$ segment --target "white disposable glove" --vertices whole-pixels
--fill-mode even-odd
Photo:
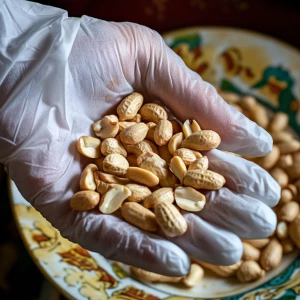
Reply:
[[[276,218],[269,206],[275,206],[279,199],[279,187],[267,172],[256,165],[241,158],[219,151],[226,150],[249,156],[263,156],[271,150],[272,140],[269,134],[222,100],[213,87],[187,68],[179,57],[167,47],[161,37],[155,32],[137,24],[107,22],[87,17],[69,18],[63,10],[22,1],[0,0],[0,160],[8,168],[10,177],[16,184],[22,195],[65,237],[89,250],[97,252],[108,258],[166,275],[181,276],[188,272],[190,265],[189,256],[211,263],[226,265],[234,263],[241,258],[242,246],[240,238],[264,238],[275,230]],[[227,186],[218,191],[207,192],[207,206],[199,214],[185,213],[190,228],[182,237],[169,238],[141,231],[113,215],[103,215],[99,211],[79,212],[71,210],[69,200],[78,189],[79,177],[87,162],[76,150],[76,142],[81,135],[92,135],[91,124],[106,114],[113,112],[120,100],[134,91],[142,93],[148,101],[162,101],[180,121],[191,117],[198,121],[203,129],[212,129],[220,134],[222,141],[219,149],[206,153],[210,162],[210,168],[226,176]]]

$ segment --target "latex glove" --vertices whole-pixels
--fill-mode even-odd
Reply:
[[[199,214],[185,213],[189,226],[188,232],[179,238],[167,238],[160,234],[153,234],[141,231],[113,215],[103,215],[98,211],[80,212],[72,211],[69,204],[70,198],[78,189],[79,177],[87,162],[76,150],[76,142],[81,135],[92,135],[91,124],[106,114],[114,111],[120,100],[134,91],[142,93],[148,101],[162,101],[180,121],[191,117],[198,121],[203,129],[212,129],[220,134],[222,141],[218,148],[246,155],[263,156],[271,150],[272,142],[270,135],[223,101],[214,88],[185,66],[182,60],[168,47],[157,33],[145,27],[129,23],[111,23],[87,17],[69,19],[65,11],[28,2],[0,0],[0,144],[0,160],[7,166],[10,176],[24,197],[67,238],[89,250],[97,252],[108,258],[167,275],[180,276],[188,272],[190,265],[189,255],[212,264],[232,264],[241,258],[242,252],[241,238],[264,238],[274,231],[276,223],[275,213],[268,206],[274,206],[279,200],[279,186],[265,171],[252,163],[231,155],[215,150],[206,154],[210,161],[210,168],[223,174],[227,181],[226,187],[218,191],[207,192],[207,206]]]

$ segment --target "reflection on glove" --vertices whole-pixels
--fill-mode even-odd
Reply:
[[[173,239],[141,231],[113,215],[102,215],[98,212],[75,212],[70,209],[69,200],[78,189],[79,176],[87,161],[76,150],[76,142],[81,135],[92,135],[91,124],[115,109],[119,101],[134,91],[142,93],[148,101],[160,101],[170,109],[175,116],[182,120],[193,118],[197,120],[203,129],[212,129],[220,134],[222,141],[219,149],[251,156],[265,155],[271,150],[272,142],[270,135],[222,100],[213,86],[205,82],[195,73],[186,68],[182,60],[166,46],[161,37],[153,31],[137,24],[107,22],[87,17],[71,18],[62,10],[22,1],[0,0],[0,159],[7,167],[21,194],[57,228],[64,237],[106,257],[162,274],[179,276],[187,273],[190,265],[189,256],[212,263],[231,264],[240,259],[242,252],[241,238],[257,238],[267,236],[273,232],[276,224],[275,215],[269,207],[275,205],[279,199],[279,187],[265,171],[253,164],[242,159],[217,150],[206,153],[210,161],[210,168],[226,176],[227,185],[224,189],[207,193],[208,204],[205,210],[197,214],[186,213],[185,217],[190,225],[188,231],[184,236]]]

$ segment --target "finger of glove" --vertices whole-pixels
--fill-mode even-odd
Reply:
[[[193,213],[183,213],[184,216],[188,224],[188,228],[185,234],[179,237],[171,238],[164,235],[164,237],[170,240],[181,248],[190,256],[201,261],[213,264],[222,265],[230,265],[235,263],[241,259],[243,248],[242,243],[238,236],[231,232],[216,225],[210,223]]]
[[[172,112],[179,120],[194,119],[198,121],[202,129],[210,129],[215,131],[221,136],[221,142],[219,149],[235,152],[243,155],[254,156],[261,156],[270,152],[272,145],[272,139],[269,133],[246,117],[224,101],[212,85],[202,80],[198,74],[188,69],[180,57],[173,52],[165,43],[159,35],[152,31],[141,27],[135,27],[135,37],[137,41],[139,74],[141,74],[142,86],[146,87],[146,91],[150,99],[159,98]]]
[[[209,169],[221,174],[226,178],[226,186],[239,194],[243,194],[259,200],[271,207],[274,207],[278,202],[280,198],[280,187],[278,184],[270,174],[262,168],[256,164],[243,158],[220,151],[217,149],[210,151],[204,153],[208,158],[209,162]]]
[[[242,239],[256,239],[265,238],[271,235],[276,228],[277,220],[276,215],[272,209],[257,199],[242,194],[238,194],[226,188],[223,188],[219,190],[206,193],[206,201],[205,209],[204,209],[196,214],[208,222],[216,225],[237,235]]]

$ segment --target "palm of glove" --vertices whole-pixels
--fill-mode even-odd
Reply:
[[[226,187],[218,191],[207,192],[207,207],[198,214],[184,214],[190,227],[184,236],[173,239],[143,232],[113,215],[102,215],[99,211],[87,212],[76,212],[71,210],[69,200],[78,189],[79,177],[87,162],[76,150],[76,142],[81,135],[92,135],[91,124],[105,115],[114,111],[120,100],[134,91],[140,91],[148,101],[160,100],[180,119],[195,118],[203,128],[217,131],[222,138],[221,149],[248,155],[262,155],[270,151],[271,141],[268,134],[225,103],[217,94],[214,88],[201,80],[198,75],[188,70],[180,59],[166,46],[158,35],[149,29],[133,24],[109,23],[84,17],[65,61],[50,52],[43,64],[30,77],[30,83],[23,87],[26,103],[18,106],[22,119],[12,108],[3,119],[7,127],[2,134],[8,142],[2,144],[9,150],[2,155],[10,173],[24,197],[56,227],[60,230],[62,235],[92,251],[98,252],[108,258],[168,275],[180,276],[189,270],[189,255],[214,264],[231,264],[240,259],[242,248],[240,238],[262,238],[273,232],[276,221],[274,213],[267,205],[274,206],[279,199],[279,188],[273,179],[259,167],[238,157],[216,150],[206,153],[210,162],[210,168],[224,175],[227,182]],[[6,81],[5,95],[9,95],[15,81],[31,71],[31,62],[14,66]],[[20,121],[18,125],[8,126],[16,116]]]

